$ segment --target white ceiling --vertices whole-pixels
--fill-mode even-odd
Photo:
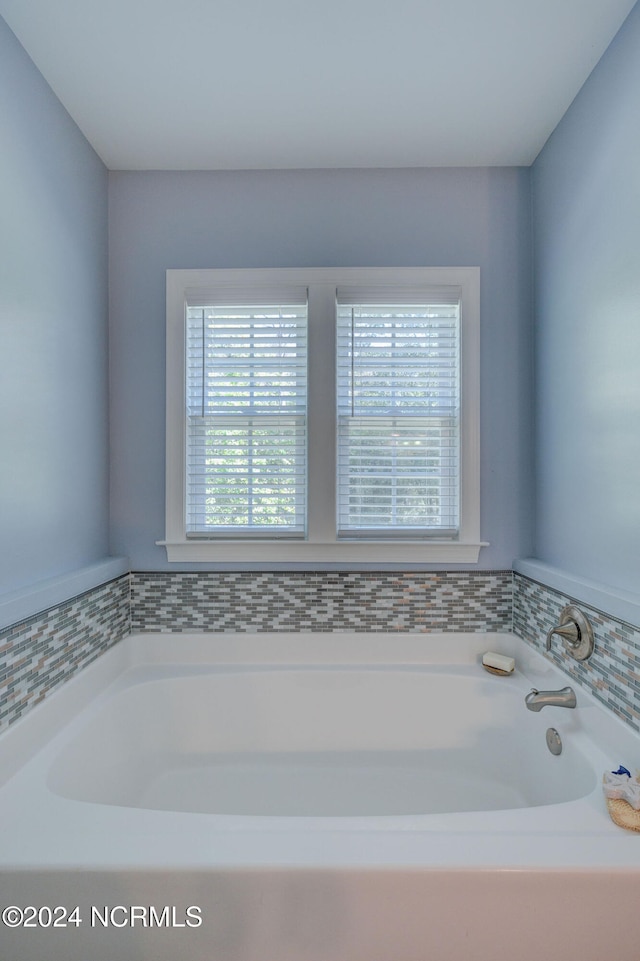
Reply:
[[[0,0],[0,12],[106,165],[112,169],[203,169],[529,165],[534,159],[634,5],[631,0],[321,0]]]

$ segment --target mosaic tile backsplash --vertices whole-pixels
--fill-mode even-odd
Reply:
[[[602,703],[635,730],[640,732],[640,629],[602,613],[586,604],[518,574],[514,574],[513,613],[513,632],[539,650],[544,650],[548,631],[558,623],[558,615],[565,605],[575,603],[589,619],[594,632],[595,648],[590,658],[581,662],[567,656],[559,638],[554,637],[550,654],[555,664],[575,681],[585,687]]]
[[[544,649],[546,635],[566,603],[577,603],[591,620],[596,640],[595,652],[587,663],[565,658],[561,644],[555,639],[550,657],[576,683],[589,689],[598,700],[636,730],[640,732],[640,629],[603,614],[584,603],[511,571],[408,573],[136,573],[128,574],[0,632],[0,731],[130,632],[311,631],[318,632],[363,631],[444,632],[467,631],[512,631],[539,650]]]
[[[511,631],[512,575],[510,571],[485,572],[371,573],[135,573],[131,575],[132,631],[288,631],[404,631],[409,632],[450,631]]]
[[[61,684],[130,632],[129,575],[124,576],[32,617],[0,632],[0,731],[42,700]]]

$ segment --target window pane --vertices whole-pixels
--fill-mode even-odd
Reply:
[[[304,536],[306,508],[306,455],[307,305],[272,305],[190,307],[187,314],[187,533],[193,535]]]
[[[338,310],[338,530],[342,536],[456,536],[459,524],[459,307],[457,303],[437,304],[340,304]]]

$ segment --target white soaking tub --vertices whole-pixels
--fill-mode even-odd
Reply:
[[[255,961],[445,961],[556,958],[585,961],[613,954],[621,961],[640,958],[637,905],[640,894],[640,838],[611,824],[601,792],[601,773],[622,763],[640,767],[640,739],[577,687],[578,709],[544,708],[538,715],[527,710],[523,699],[530,688],[561,689],[569,679],[514,636],[502,634],[265,634],[147,635],[128,637],[0,737],[0,825],[0,911],[0,956],[17,961],[89,959]],[[519,668],[510,678],[483,672],[479,659],[486,649],[513,655]],[[564,745],[560,757],[548,752],[545,733],[556,727]]]

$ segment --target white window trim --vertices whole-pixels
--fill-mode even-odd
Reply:
[[[167,270],[166,445],[166,537],[156,543],[165,546],[169,562],[258,563],[262,565],[289,563],[365,564],[476,563],[483,543],[480,538],[480,272],[478,267],[446,268],[330,268]],[[461,344],[460,531],[457,539],[391,540],[337,540],[335,517],[336,442],[335,435],[335,299],[337,286],[458,286],[461,290]],[[208,540],[186,539],[184,516],[185,478],[185,306],[189,296],[224,287],[280,287],[284,285],[306,285],[309,291],[308,466],[308,535],[306,540],[222,539]]]

